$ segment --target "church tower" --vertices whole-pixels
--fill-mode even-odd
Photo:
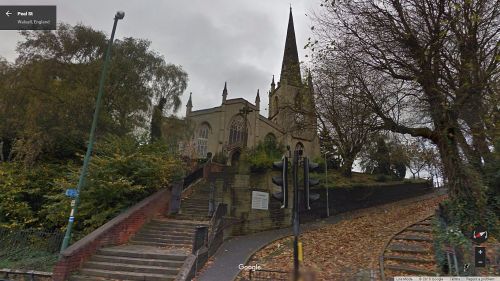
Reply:
[[[311,82],[304,83],[302,79],[294,26],[292,11],[290,7],[289,18],[283,56],[280,80],[276,88],[274,82],[274,77],[271,85],[271,89],[269,95],[269,119],[276,124],[280,126],[292,137],[296,137],[307,140],[311,140],[315,134],[315,121],[312,86],[310,87]]]

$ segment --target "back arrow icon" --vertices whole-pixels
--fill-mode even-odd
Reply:
[[[9,11],[7,11],[6,14],[9,18],[12,13]]]

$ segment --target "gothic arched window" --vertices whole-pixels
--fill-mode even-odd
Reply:
[[[209,125],[206,123],[202,123],[199,127],[197,133],[197,149],[198,157],[203,158],[207,157],[208,147],[208,137],[210,129]]]
[[[242,143],[243,143],[246,137],[247,133],[245,130],[246,129],[244,122],[245,122],[243,116],[239,115],[238,115],[233,118],[233,119],[230,124],[229,144]]]
[[[264,139],[264,143],[267,145],[276,146],[277,142],[277,140],[276,136],[272,133],[268,133],[265,137]]]

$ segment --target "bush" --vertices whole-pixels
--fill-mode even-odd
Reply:
[[[182,178],[184,171],[181,161],[174,155],[165,152],[169,150],[164,143],[158,143],[142,145],[133,138],[125,137],[108,137],[96,144],[96,149],[90,163],[89,171],[86,182],[81,194],[81,204],[75,219],[75,230],[77,237],[89,233],[129,207],[175,180]],[[46,230],[55,229],[65,229],[70,211],[70,199],[64,195],[64,191],[69,188],[76,188],[81,167],[80,163],[67,162],[69,163],[47,163],[39,164],[28,170],[18,163],[0,163],[0,226],[11,228],[42,228]]]
[[[284,150],[284,146],[273,141],[263,141],[265,142],[260,142],[257,146],[249,150],[245,150],[242,154],[240,163],[241,161],[243,165],[249,165],[250,171],[258,173],[263,172],[267,170],[272,169],[273,162],[280,160],[283,154]]]
[[[82,193],[80,211],[76,220],[83,223],[77,226],[77,230],[85,234],[100,226],[124,210],[160,189],[167,186],[172,182],[181,179],[185,172],[179,159],[173,155],[166,153],[169,149],[164,143],[156,142],[152,144],[140,145],[131,138],[123,138],[109,137],[100,145],[96,147],[96,155],[92,160],[89,171],[86,188]]]
[[[378,176],[377,174],[376,181],[379,182],[387,182],[389,178],[388,176],[383,174],[379,174]]]

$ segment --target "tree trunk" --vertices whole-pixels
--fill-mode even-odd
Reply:
[[[0,141],[0,162],[4,162],[4,155],[3,148],[4,142],[2,141],[4,140]]]
[[[151,129],[150,133],[151,141],[153,142],[158,140],[162,138],[162,134],[161,130],[162,124],[163,111],[166,103],[166,99],[164,98],[160,98],[158,105],[154,106],[153,108],[153,112],[151,122]]]
[[[354,162],[354,158],[356,157],[350,156],[346,156],[348,157],[344,158],[344,162],[341,169],[343,177],[344,176],[350,178],[352,177],[352,167]]]
[[[450,198],[456,206],[463,205],[459,209],[460,214],[454,213],[456,217],[453,221],[470,230],[473,226],[486,221],[486,211],[487,202],[480,174],[469,167],[460,155],[458,145],[453,128],[448,128],[445,134],[440,134],[437,145],[443,163],[444,175],[446,180]]]

